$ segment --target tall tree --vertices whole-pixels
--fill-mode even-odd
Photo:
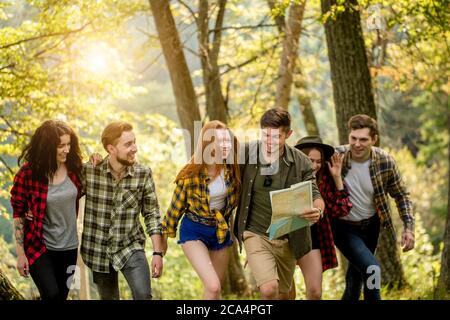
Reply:
[[[444,249],[442,254],[441,263],[441,271],[439,281],[438,288],[445,292],[450,297],[450,128],[450,107],[447,111],[447,132],[449,137],[448,150],[448,187],[447,210],[447,214],[446,223],[443,240],[444,244]]]
[[[366,53],[357,0],[335,1],[337,0],[321,0],[322,12],[325,15],[333,14],[328,17],[325,23],[325,29],[330,65],[337,124],[339,135],[339,143],[347,143],[347,122],[350,117],[356,114],[363,113],[377,119],[376,109],[371,84],[371,80]],[[339,6],[339,10],[335,9]]]
[[[276,106],[287,109],[289,104],[293,80],[293,76],[298,54],[302,23],[305,9],[305,1],[298,2],[294,1],[290,7],[287,23],[283,23],[284,27],[282,31],[284,32],[283,49],[279,68],[276,95]]]
[[[191,138],[191,143],[190,150],[194,151],[194,125],[195,121],[201,121],[198,101],[190,73],[184,53],[183,48],[168,0],[149,0],[159,38],[172,84],[172,87],[175,98],[178,116],[180,122],[183,129],[188,130]]]
[[[219,56],[221,44],[222,30],[227,0],[220,0],[218,4],[218,11],[213,31],[209,29],[210,19],[210,6],[208,0],[199,0],[199,7],[198,16],[196,20],[198,28],[199,53],[203,72],[203,78],[206,100],[206,110],[210,120],[218,120],[227,123],[227,114],[226,103],[222,91],[219,64]],[[211,32],[213,35],[212,44],[210,41],[210,36]]]
[[[327,18],[325,22],[325,28],[333,89],[336,117],[340,144],[346,144],[348,140],[347,122],[351,116],[362,113],[377,119],[376,110],[364,40],[357,0],[338,1],[334,0],[321,0],[322,12]],[[377,254],[382,272],[382,280],[384,284],[401,285],[405,282],[403,270],[399,255],[397,243],[387,230],[382,227]],[[387,280],[392,281],[388,284]]]
[[[283,50],[278,73],[276,97],[276,105],[283,108],[287,109],[290,99],[292,82],[295,88],[294,94],[300,107],[300,111],[302,115],[308,135],[319,135],[318,125],[313,111],[306,80],[302,69],[301,60],[298,54],[300,46],[300,40],[302,28],[302,24],[306,5],[306,0],[300,3],[294,2],[290,8],[288,22],[285,21],[284,14],[277,14],[274,18],[279,33],[284,36],[283,45]],[[268,0],[269,9],[276,12],[277,0]]]

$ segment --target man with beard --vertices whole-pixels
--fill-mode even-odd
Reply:
[[[136,141],[132,126],[125,122],[113,122],[106,127],[102,134],[102,143],[108,155],[100,165],[85,164],[83,170],[83,183],[86,199],[81,249],[81,254],[84,262],[93,271],[93,279],[102,300],[119,300],[118,271],[120,270],[126,279],[135,300],[148,300],[152,298],[149,265],[144,251],[146,237],[139,218],[139,214],[143,215],[147,234],[150,236],[154,250],[151,265],[152,277],[157,278],[161,276],[163,267],[161,233],[160,212],[152,176],[151,169],[136,163],[135,156],[137,152]]]

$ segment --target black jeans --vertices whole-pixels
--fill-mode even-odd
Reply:
[[[134,252],[121,270],[131,290],[132,294],[134,300],[152,300],[151,289],[151,283],[149,265],[144,251],[140,250]],[[97,286],[101,301],[102,300],[120,300],[118,278],[118,272],[114,270],[110,264],[110,273],[105,273],[93,272],[93,281]]]
[[[71,284],[70,280],[74,273],[77,259],[77,249],[62,251],[46,250],[30,267],[30,274],[39,291],[42,300],[66,300],[68,295]]]
[[[380,221],[377,215],[364,221],[359,225],[353,225],[338,219],[333,219],[332,224],[333,238],[336,246],[349,261],[346,276],[346,285],[342,300],[358,300],[360,296],[362,287],[364,286],[364,300],[380,300],[380,289],[377,285],[373,285],[373,276],[381,277],[380,266],[374,255],[377,246],[380,229]],[[382,279],[378,279],[378,284],[381,280]]]

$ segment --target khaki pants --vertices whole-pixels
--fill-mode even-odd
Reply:
[[[279,284],[279,291],[281,294],[285,293],[289,293],[291,286],[296,264],[296,261],[289,246],[288,239],[279,239],[269,240],[267,236],[262,236],[246,230],[243,235],[244,245],[246,252],[248,263],[254,278],[258,287],[272,280],[278,280]]]

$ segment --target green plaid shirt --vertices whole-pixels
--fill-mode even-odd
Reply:
[[[116,271],[120,270],[135,251],[144,250],[146,237],[140,221],[140,212],[144,218],[146,229],[148,235],[161,234],[160,211],[150,168],[138,164],[128,167],[125,175],[118,183],[113,179],[107,157],[101,164],[94,168],[90,163],[83,165],[83,175],[82,180],[86,197],[81,249],[81,253],[84,263],[95,272],[109,273],[110,263]]]
[[[401,175],[393,157],[383,150],[376,147],[372,147],[371,154],[371,162],[369,167],[371,179],[374,190],[374,202],[376,210],[384,227],[390,231],[395,240],[396,234],[394,226],[392,222],[391,211],[389,204],[388,194],[395,200],[400,217],[404,225],[404,229],[414,232],[414,218],[411,200]],[[340,153],[344,153],[342,176],[345,177],[351,167],[351,154],[349,145],[336,147],[336,151]]]

